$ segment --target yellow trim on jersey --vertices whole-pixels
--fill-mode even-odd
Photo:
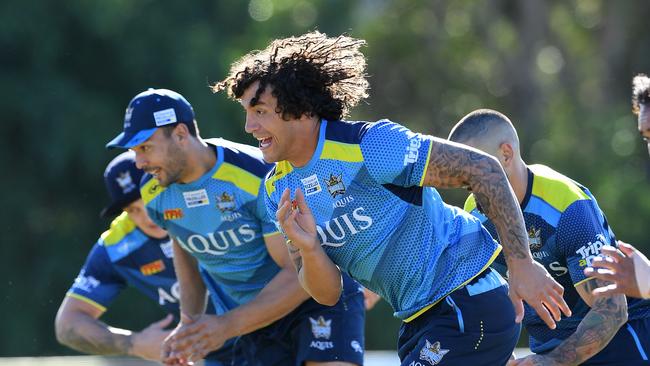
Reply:
[[[588,277],[576,283],[574,283],[574,287],[576,287],[590,280],[597,279],[594,277]]]
[[[275,232],[266,233],[268,234],[263,234],[263,237],[266,238],[280,234],[280,232],[278,231],[273,231]]]
[[[104,245],[105,246],[110,246],[119,243],[124,237],[130,233],[135,230],[136,226],[134,222],[129,218],[126,212],[124,212],[112,221],[110,228],[103,233],[100,238]]]
[[[434,141],[430,140],[429,147],[427,153],[427,157],[426,159],[424,168],[421,179],[420,178],[419,186],[422,187],[424,183],[425,178],[427,173],[428,168],[430,159],[431,158],[431,154],[433,142]]]
[[[470,194],[467,198],[464,205],[464,210],[471,213],[473,210],[477,208],[477,205],[475,197],[473,194]]]
[[[265,188],[268,196],[270,197],[275,190],[275,182],[282,178],[291,172],[294,169],[288,161],[281,161],[276,164],[275,168],[274,175],[266,179],[265,184]]]
[[[338,160],[348,162],[361,162],[364,160],[359,144],[350,144],[328,140],[325,141],[320,157],[322,159]]]
[[[449,292],[433,303],[426,306],[418,311],[414,314],[408,318],[403,321],[407,323],[415,319],[437,304],[450,294],[466,285],[488,268],[494,261],[497,257],[501,251],[502,247],[499,245],[491,257],[481,270],[479,270],[476,274],[466,281],[451,291]]]
[[[152,178],[143,185],[140,189],[141,196],[145,206],[166,189],[165,187],[160,186],[156,178]]]
[[[581,188],[568,178],[543,165],[533,165],[529,167],[534,174],[534,178],[532,190],[532,194],[544,200],[554,208],[560,212],[564,212],[566,208],[576,201],[581,200],[589,200],[589,196],[584,193]]]
[[[226,162],[223,162],[217,171],[213,174],[212,178],[233,183],[234,185],[255,197],[257,197],[261,182],[261,178],[239,167]]]
[[[69,292],[65,295],[67,296],[82,301],[91,305],[97,308],[103,312],[107,311],[106,307],[105,307],[94,301],[84,296],[75,293]]]

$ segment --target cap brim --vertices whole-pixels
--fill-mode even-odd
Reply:
[[[123,211],[123,209],[121,205],[117,203],[114,203],[102,209],[100,213],[100,218],[110,218],[116,216],[121,212]]]
[[[106,144],[106,148],[123,148],[128,149],[138,145],[144,142],[150,138],[154,134],[158,127],[153,128],[139,131],[135,134],[123,132],[108,143]]]

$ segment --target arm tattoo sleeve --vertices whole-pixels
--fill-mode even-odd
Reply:
[[[86,331],[81,332],[75,327],[69,327],[65,332],[63,338],[66,345],[74,349],[88,354],[105,355],[128,355],[132,347],[132,341],[130,335],[119,334],[113,333],[107,325],[101,322],[97,321],[96,326],[84,327]]]
[[[597,298],[594,301],[591,309],[580,323],[578,327],[574,333],[551,352],[547,356],[557,364],[562,365],[577,365],[587,360],[602,350],[614,336],[622,325],[627,321],[627,304],[624,295],[616,295],[618,296]],[[585,283],[586,289],[589,293],[595,288],[607,285],[607,283],[593,278]]]
[[[470,189],[474,194],[477,202],[483,212],[495,225],[507,260],[511,258],[523,259],[530,258],[530,254],[524,222],[520,207],[501,166],[496,159],[477,150],[457,144],[434,138],[424,184],[444,188],[455,188],[464,187]]]

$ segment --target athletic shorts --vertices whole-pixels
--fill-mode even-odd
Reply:
[[[323,362],[340,361],[363,365],[364,347],[364,329],[365,313],[363,293],[357,283],[344,276],[344,290],[340,300],[336,305],[330,307],[319,304],[312,299],[306,301],[288,315],[268,326],[240,338],[238,345],[247,357],[249,366],[301,366],[305,361]]]
[[[515,322],[514,308],[508,296],[507,282],[495,270],[487,269],[476,277],[466,285],[448,295],[431,308],[410,322],[402,324],[398,343],[398,354],[403,366],[457,365],[461,366],[468,365],[476,366],[481,365],[505,365],[512,354],[520,334],[521,326]]]

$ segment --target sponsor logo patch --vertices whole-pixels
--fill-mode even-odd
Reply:
[[[328,191],[333,198],[335,198],[339,195],[344,195],[346,190],[345,186],[342,179],[342,174],[338,175],[330,174],[329,179],[324,180],[326,184]]]
[[[206,205],[210,204],[207,192],[204,188],[200,190],[185,192],[183,192],[183,196],[187,207],[192,208]]]
[[[578,263],[580,267],[590,266],[593,259],[600,254],[602,246],[606,245],[607,240],[603,234],[597,234],[594,241],[590,242],[578,249],[575,253],[580,255],[581,257]]]
[[[166,257],[169,258],[173,258],[173,246],[171,238],[170,240],[161,244],[160,245],[161,250]]]
[[[82,269],[77,277],[74,281],[73,287],[82,290],[86,292],[92,292],[92,290],[98,287],[102,283],[94,277],[85,275],[85,269]]]
[[[315,174],[305,178],[301,179],[302,184],[303,184],[305,195],[308,196],[318,193],[322,191],[318,178],[316,174]]]
[[[361,345],[357,340],[352,340],[350,344],[354,351],[355,352],[359,353],[363,353],[363,349]]]
[[[437,341],[432,344],[427,340],[425,339],[426,344],[420,351],[420,359],[428,362],[432,365],[438,364],[442,359],[449,351],[448,349],[442,349],[440,344],[441,343]]]
[[[175,209],[170,209],[164,210],[163,216],[164,220],[174,220],[182,218],[184,214],[181,208],[173,208]]]
[[[177,121],[177,117],[174,109],[172,108],[171,108],[163,110],[152,113],[155,121],[156,126],[162,126],[174,123],[178,122]]]
[[[409,139],[409,144],[406,148],[406,153],[404,156],[403,165],[406,166],[413,163],[417,162],[419,155],[419,149],[421,145],[421,140],[417,135]]]
[[[161,272],[165,269],[165,265],[163,261],[159,259],[153,262],[144,265],[140,267],[140,270],[143,275],[148,276],[156,274]]]
[[[236,207],[234,196],[226,192],[224,192],[219,196],[217,196],[217,207],[222,213],[235,211]]]

